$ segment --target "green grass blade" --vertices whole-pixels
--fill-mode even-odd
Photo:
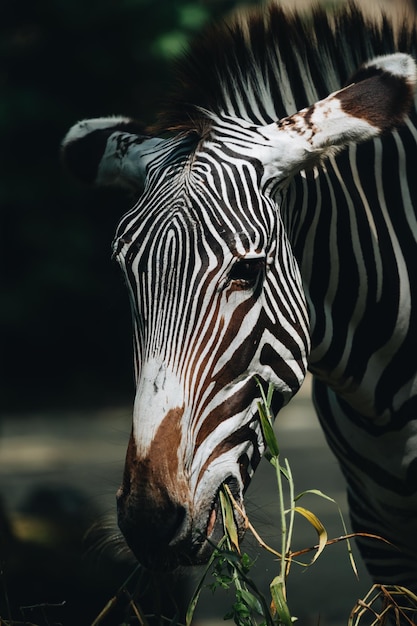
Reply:
[[[332,498],[321,491],[316,489],[310,489],[302,492],[296,496],[295,495],[294,501],[298,500],[304,496],[310,494],[316,495],[331,502],[336,504],[336,501]]]
[[[338,510],[341,521],[346,539],[346,543],[350,564],[356,578],[359,580],[359,576],[351,545],[348,535],[347,529],[342,512],[338,505]]]
[[[274,385],[271,383],[270,382],[268,389],[268,391],[266,401],[266,406],[268,410],[268,413],[272,403],[272,399],[275,389]]]
[[[285,626],[292,626],[293,623],[286,599],[285,592],[285,582],[281,576],[277,576],[271,581],[270,588],[272,601],[273,613],[277,618],[276,623]]]
[[[265,442],[269,450],[273,457],[279,457],[279,448],[277,440],[271,423],[264,409],[264,406],[260,403],[258,403],[258,410],[260,418],[261,426]]]
[[[225,538],[224,536],[211,556],[202,576],[201,577],[195,590],[188,605],[186,613],[186,626],[192,626],[192,620],[201,592],[207,576],[214,562],[217,558],[220,550],[225,542]]]
[[[223,524],[225,532],[234,550],[239,554],[240,554],[239,540],[238,535],[236,524],[233,513],[233,506],[226,492],[220,491],[219,495],[223,520]]]

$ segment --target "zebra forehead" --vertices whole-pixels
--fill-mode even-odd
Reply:
[[[245,171],[239,173],[239,177],[234,176],[231,159],[226,165],[216,154],[216,161],[208,159],[209,150],[200,149],[193,165],[189,166],[190,157],[183,161],[181,168],[155,164],[150,167],[147,188],[135,207],[121,219],[116,234],[114,248],[116,256],[124,247],[136,256],[139,247],[156,246],[155,238],[181,238],[187,235],[201,245],[202,240],[220,253],[228,249],[237,257],[250,253],[257,254],[269,247],[275,238],[277,205],[268,197],[262,194],[258,175],[249,158],[234,156],[234,163],[245,163]]]
[[[204,220],[197,219],[193,216],[188,220],[188,210],[185,217],[177,214],[165,221],[155,219],[156,215],[149,214],[146,220],[138,219],[129,225],[129,231],[119,230],[113,245],[115,257],[126,265],[138,264],[138,273],[146,271],[147,262],[157,258],[168,264],[176,257],[181,257],[183,265],[199,264],[198,257],[211,255],[218,260],[224,259],[226,263],[239,258],[253,259],[266,256],[269,264],[276,245],[276,228],[266,223],[262,225],[248,224],[237,215],[232,215],[229,220],[220,220],[214,230],[207,214]],[[212,264],[208,263],[206,269],[211,269]]]

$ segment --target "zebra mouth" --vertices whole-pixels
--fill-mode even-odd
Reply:
[[[211,510],[209,517],[206,534],[207,538],[211,538],[210,537],[213,532],[216,523],[218,511],[218,501],[216,501]]]
[[[220,496],[221,491],[224,490],[224,486],[228,487],[234,499],[238,504],[241,509],[243,509],[243,503],[237,479],[233,477],[228,477],[219,488],[214,499],[209,513],[205,536],[207,540],[206,543],[210,543],[212,547],[220,542],[225,532]],[[232,504],[234,522],[238,533],[239,539],[242,539],[245,532],[245,521],[243,516]]]

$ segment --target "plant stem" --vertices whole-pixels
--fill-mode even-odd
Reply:
[[[294,522],[295,515],[294,506],[295,499],[294,486],[294,482],[291,470],[289,463],[287,459],[285,459],[285,464],[288,478],[289,490],[289,498],[291,506],[290,511],[290,518],[288,526],[287,539],[285,554],[285,556],[290,553]]]
[[[281,559],[280,574],[283,581],[285,581],[286,565],[287,537],[287,530],[284,499],[283,489],[281,468],[279,462],[279,457],[275,457],[274,461],[276,472],[279,500],[280,513],[281,535]]]

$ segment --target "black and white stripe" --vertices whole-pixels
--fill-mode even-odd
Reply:
[[[406,584],[415,591],[417,576],[417,429],[416,422],[417,262],[416,177],[417,137],[414,95],[416,38],[414,25],[396,29],[387,22],[369,23],[352,4],[332,18],[317,10],[311,17],[289,16],[274,4],[214,29],[196,42],[179,68],[179,88],[158,123],[159,130],[174,133],[170,139],[157,139],[151,131],[140,136],[124,118],[81,122],[68,135],[64,145],[76,174],[88,156],[97,158],[80,177],[142,189],[138,203],[121,219],[115,238],[115,254],[126,276],[134,318],[137,391],[124,479],[119,494],[119,525],[138,558],[151,568],[205,560],[211,549],[205,538],[215,541],[221,532],[218,497],[221,484],[228,483],[240,502],[264,448],[256,411],[259,392],[254,378],[276,387],[275,410],[287,402],[301,385],[308,364],[316,379],[316,407],[330,444],[347,478],[354,529],[384,536],[399,548],[363,541],[363,555],[377,582]]]
[[[368,532],[384,537],[397,546],[401,552],[375,540],[359,540],[360,545],[369,569],[376,581],[398,583],[416,590],[417,518],[417,381],[414,351],[417,346],[417,227],[415,207],[417,189],[413,164],[417,157],[416,115],[414,111],[406,124],[391,135],[362,146],[352,146],[348,152],[329,162],[316,178],[294,180],[287,197],[289,222],[296,202],[303,198],[303,213],[292,226],[294,249],[302,272],[310,314],[312,345],[309,366],[316,379],[315,403],[323,428],[347,478],[353,527],[356,531]]]

